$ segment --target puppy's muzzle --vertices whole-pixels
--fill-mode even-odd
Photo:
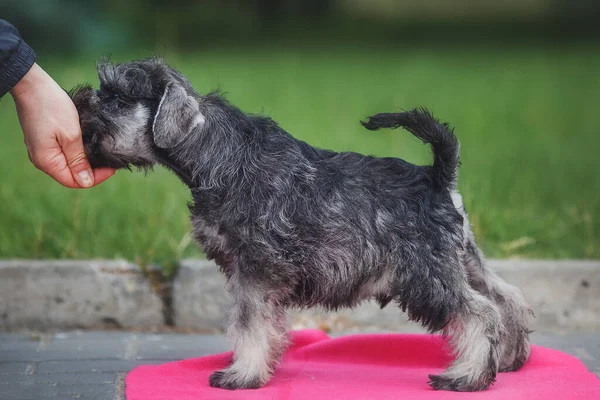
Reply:
[[[109,131],[107,128],[106,123],[100,115],[101,102],[97,91],[90,86],[81,86],[74,89],[69,93],[77,109],[79,116],[85,153],[90,164],[93,168],[109,166],[116,166],[103,151],[100,143],[102,139]]]

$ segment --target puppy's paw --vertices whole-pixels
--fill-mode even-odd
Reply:
[[[530,344],[528,335],[519,335],[518,339],[507,338],[501,345],[499,372],[511,372],[519,370],[525,363],[528,359],[530,354]]]
[[[228,369],[224,369],[213,373],[209,378],[209,386],[216,388],[220,388],[229,390],[244,389],[255,389],[265,385],[258,378],[246,377],[242,377],[234,371]]]
[[[485,391],[494,381],[496,379],[492,376],[483,376],[477,379],[473,379],[466,376],[460,377],[452,376],[449,374],[443,374],[439,375],[429,375],[429,384],[433,389],[438,390],[465,392]]]

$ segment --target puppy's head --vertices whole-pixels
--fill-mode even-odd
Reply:
[[[92,167],[127,168],[131,165],[142,168],[151,166],[159,161],[159,154],[169,151],[181,144],[195,127],[205,121],[199,110],[199,97],[185,78],[158,58],[119,64],[102,61],[97,66],[101,89],[96,90],[88,85],[76,87],[69,93],[79,113],[85,151]]]

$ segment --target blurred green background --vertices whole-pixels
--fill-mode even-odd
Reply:
[[[600,101],[599,1],[529,0],[495,2],[484,0],[422,0],[418,2],[385,0],[189,1],[146,1],[0,0],[0,16],[16,25],[38,54],[38,61],[65,89],[87,80],[97,86],[94,63],[100,56],[111,55],[117,62],[159,54],[189,77],[200,94],[219,87],[243,111],[268,113],[293,135],[316,146],[383,156],[395,156],[420,164],[430,163],[430,150],[404,131],[367,132],[357,122],[372,113],[426,106],[439,118],[452,124],[462,144],[462,165],[458,182],[479,243],[489,257],[600,258],[600,143],[597,114]],[[125,258],[141,263],[168,263],[183,257],[202,256],[190,237],[187,207],[188,191],[175,177],[160,167],[150,174],[122,172],[96,188],[83,191],[66,190],[32,166],[28,159],[11,97],[6,95],[0,102],[0,258]]]

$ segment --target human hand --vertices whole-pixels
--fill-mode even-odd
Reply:
[[[64,90],[38,65],[34,64],[27,74],[11,89],[11,94],[15,102],[30,161],[38,168],[66,187],[73,188],[87,188],[99,184],[113,175],[116,170],[109,168],[92,169],[85,155],[78,113],[72,101]]]

